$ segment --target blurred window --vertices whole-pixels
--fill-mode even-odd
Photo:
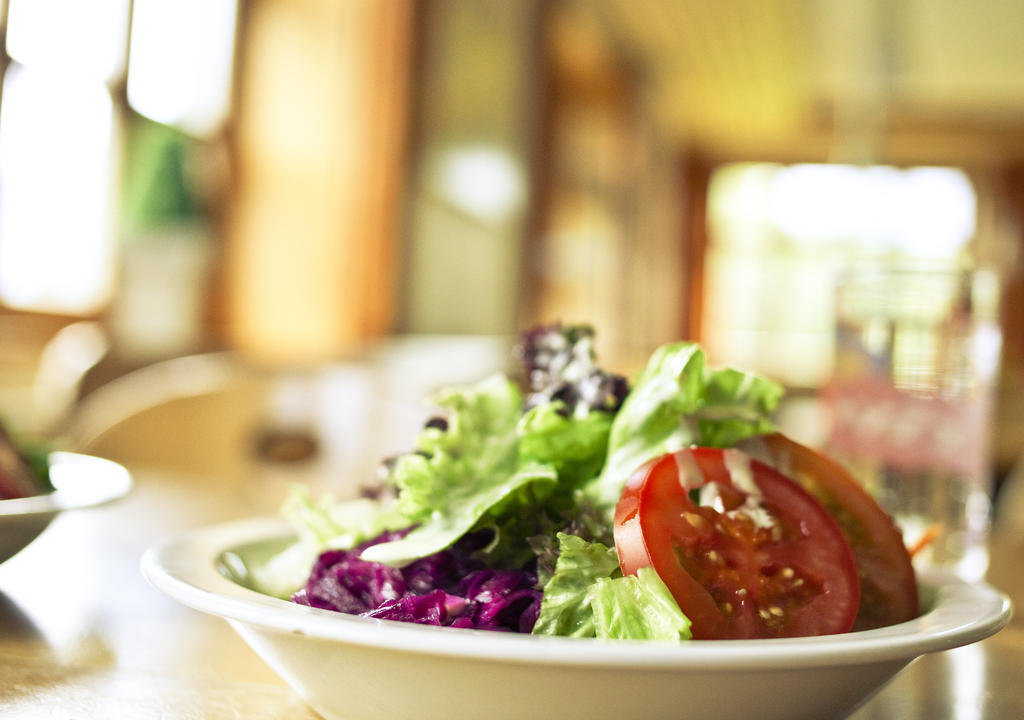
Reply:
[[[237,0],[135,0],[134,4],[127,84],[127,99],[133,109],[155,121],[175,126],[195,135],[204,136],[216,131],[227,117],[237,10]]]
[[[0,304],[16,309],[74,315],[92,315],[104,308],[114,294],[120,158],[130,109],[159,121],[199,135],[216,132],[227,113],[237,0],[219,0],[170,3],[146,0],[74,0],[9,0],[6,7],[0,2],[0,158]],[[129,15],[134,16],[132,50],[128,53]]]
[[[111,223],[114,159],[114,113],[110,94],[102,83],[80,82],[59,70],[11,64],[5,74],[0,125],[0,300],[11,307],[71,314],[95,312],[110,296],[113,281]]]
[[[829,378],[832,368],[834,321],[834,290],[840,270],[863,263],[926,264],[935,267],[955,267],[969,260],[970,242],[975,232],[977,202],[974,188],[964,173],[954,168],[825,165],[821,164],[791,165],[744,163],[724,166],[713,175],[708,195],[708,242],[702,324],[703,340],[713,361],[757,369],[795,387],[816,388]]]

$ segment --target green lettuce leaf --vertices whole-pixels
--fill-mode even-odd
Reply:
[[[677,641],[691,639],[690,621],[682,612],[665,584],[651,566],[638,569],[637,575],[598,579],[588,592],[594,617],[593,622],[597,638],[614,639]]]
[[[407,526],[407,522],[391,503],[367,498],[359,498],[338,502],[329,493],[314,501],[306,485],[294,485],[282,504],[281,513],[296,530],[299,536],[320,548],[349,549],[388,530],[396,530]]]
[[[604,462],[613,416],[609,413],[601,411],[592,411],[581,417],[567,416],[563,411],[563,404],[557,401],[537,406],[527,411],[520,420],[517,430],[520,438],[519,452],[520,462],[548,464],[554,467],[559,477],[559,490],[587,481],[599,473]]]
[[[558,533],[560,551],[554,574],[544,587],[541,609],[532,634],[613,639],[647,639],[675,641],[690,639],[690,622],[683,614],[664,583],[652,568],[642,568],[636,576],[622,576],[615,550],[600,543],[590,543],[576,536]]]
[[[292,486],[282,505],[281,512],[298,534],[296,540],[281,551],[247,568],[252,584],[261,591],[275,596],[288,598],[295,590],[303,586],[318,555],[326,549],[348,549],[387,530],[397,530],[407,526],[407,521],[395,511],[393,504],[371,499],[359,498],[337,503],[331,495],[324,495],[317,502],[312,498],[307,487],[299,484]]]
[[[398,459],[391,475],[399,493],[398,508],[411,522],[427,521],[440,511],[443,515],[455,495],[475,494],[487,480],[486,476],[496,469],[510,474],[517,464],[518,450],[515,429],[519,419],[522,397],[516,385],[503,375],[494,375],[473,385],[443,389],[433,398],[434,402],[444,413],[446,422],[444,427],[429,425],[423,429],[417,438],[418,452],[404,455]]]
[[[730,369],[708,369],[703,349],[692,343],[681,342],[663,345],[652,356],[614,419],[610,433],[607,458],[601,473],[587,489],[588,494],[604,507],[613,508],[629,475],[645,462],[660,455],[694,445],[728,446],[743,438],[771,431],[774,427],[769,416],[782,397],[783,389],[777,383],[755,375]]]
[[[548,466],[530,465],[507,473],[507,468],[491,467],[491,474],[482,476],[476,488],[467,488],[454,493],[447,503],[432,516],[430,520],[417,527],[401,539],[369,546],[360,556],[364,560],[398,566],[445,549],[473,528],[493,507],[498,505],[529,484],[540,481],[554,483],[557,479],[556,473]]]
[[[535,484],[555,483],[559,477],[554,465],[520,459],[518,427],[521,413],[522,398],[517,386],[504,376],[496,375],[474,385],[446,390],[436,398],[436,403],[447,411],[446,427],[426,427],[418,439],[419,452],[402,456],[394,466],[393,479],[398,489],[398,509],[416,528],[401,539],[372,546],[361,555],[364,560],[400,565],[444,549],[472,528],[492,510],[504,506]]]
[[[600,543],[589,543],[576,536],[558,532],[559,552],[554,574],[545,585],[539,616],[532,634],[543,635],[557,635],[577,637],[593,637],[597,635],[590,591],[598,580],[621,575],[618,559],[614,549]]]
[[[712,368],[705,371],[703,404],[696,417],[699,438],[702,445],[726,448],[747,437],[773,431],[775,427],[769,418],[781,401],[784,391],[781,385],[754,374],[729,368]]]

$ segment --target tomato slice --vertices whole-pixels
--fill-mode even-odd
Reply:
[[[777,471],[736,449],[692,448],[661,456],[640,467],[628,480],[615,510],[614,537],[623,573],[634,574],[641,567],[652,566],[670,590],[685,615],[691,620],[694,639],[794,637],[840,633],[850,630],[859,606],[859,586],[853,556],[835,521],[806,491]]]
[[[796,481],[819,501],[837,521],[854,554],[861,586],[861,605],[853,630],[861,630],[885,626],[916,618],[919,613],[918,588],[910,557],[900,531],[888,514],[847,470],[834,460],[779,433],[775,433],[744,440],[737,446]]]

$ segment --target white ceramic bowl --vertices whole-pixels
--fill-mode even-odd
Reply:
[[[98,505],[120,498],[131,489],[131,476],[124,467],[112,461],[92,456],[66,452],[54,452],[49,455],[50,479],[55,489],[51,492],[29,497],[0,500],[0,564],[19,552],[39,536],[60,512]]]
[[[225,618],[256,652],[323,717],[351,720],[428,720],[552,718],[575,720],[775,718],[842,717],[868,698],[915,657],[979,641],[1006,626],[1012,612],[1008,598],[985,584],[969,584],[951,577],[922,577],[926,612],[916,620],[881,629],[842,635],[788,640],[704,641],[676,644],[540,637],[435,627],[369,619],[305,607],[253,591],[244,585],[244,564],[265,557],[286,542],[290,531],[278,518],[258,518],[201,529],[173,537],[148,550],[142,560],[143,573],[153,585],[189,607]]]

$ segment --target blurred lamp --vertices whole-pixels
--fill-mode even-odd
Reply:
[[[490,146],[460,148],[449,152],[440,159],[438,171],[438,184],[446,199],[461,210],[482,220],[494,221],[503,219],[521,203],[524,191],[524,178],[519,165],[509,153],[499,148]]]

